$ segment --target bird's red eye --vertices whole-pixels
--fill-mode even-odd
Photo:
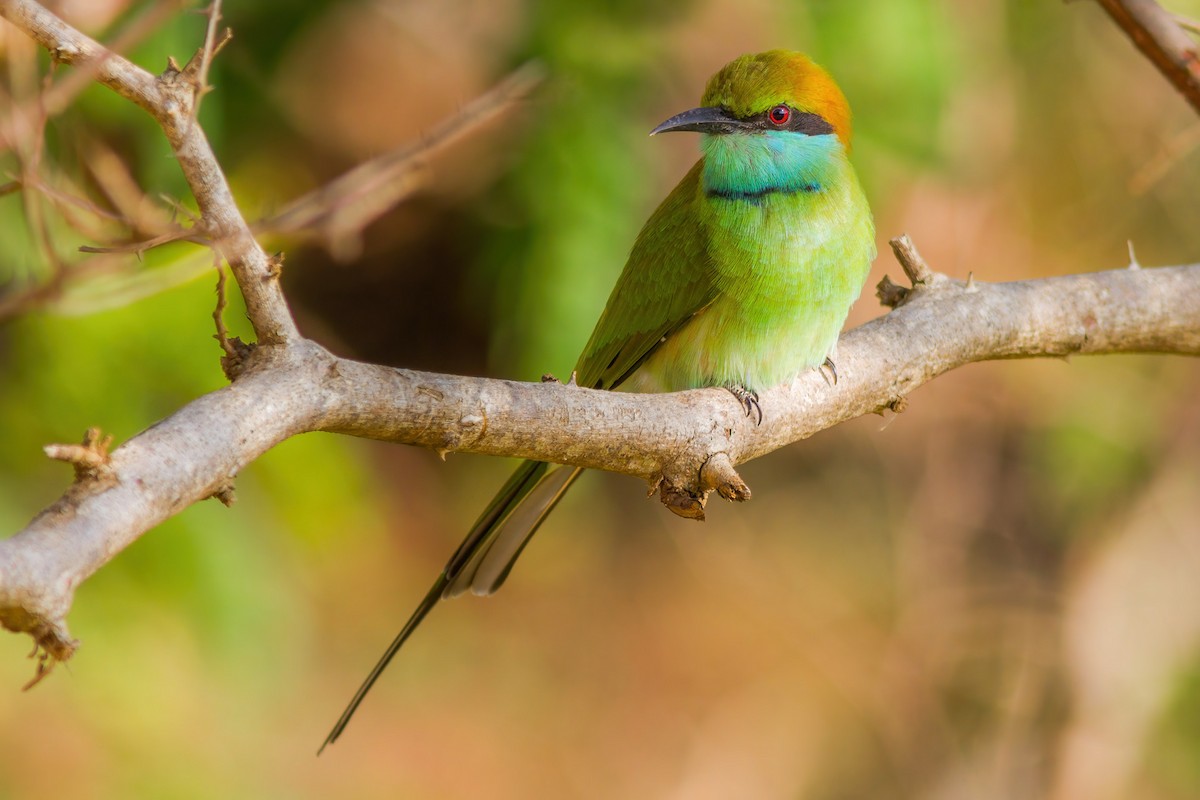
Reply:
[[[789,107],[785,105],[777,105],[768,111],[768,116],[770,120],[774,125],[781,126],[785,124],[789,120],[791,112]]]

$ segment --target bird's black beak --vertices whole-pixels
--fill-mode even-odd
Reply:
[[[719,107],[699,107],[684,112],[674,116],[661,123],[650,132],[651,136],[660,133],[678,131],[693,131],[712,134],[725,134],[732,133],[740,127],[741,123],[724,109]]]

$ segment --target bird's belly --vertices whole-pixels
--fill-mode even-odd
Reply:
[[[764,326],[761,319],[748,320],[744,307],[718,300],[663,342],[623,387],[633,391],[662,392],[709,386],[739,386],[756,391],[789,381],[804,371],[819,366],[833,350],[852,297],[835,304],[813,305],[800,309],[779,324]]]
[[[713,236],[719,258],[719,292],[716,300],[665,340],[631,379],[628,388],[638,391],[672,391],[705,386],[739,386],[756,391],[791,380],[803,371],[820,366],[833,350],[848,311],[860,292],[875,251],[869,211],[847,214],[861,195],[851,195],[846,203],[833,205],[844,213],[823,214],[815,207],[797,224],[795,215],[774,214],[769,207],[736,217],[725,237],[719,229]]]

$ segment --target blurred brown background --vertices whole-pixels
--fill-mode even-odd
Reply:
[[[857,420],[744,467],[755,500],[737,508],[715,500],[702,527],[670,516],[632,479],[590,473],[550,519],[497,599],[441,606],[380,682],[343,739],[318,760],[312,755],[351,693],[511,467],[500,461],[311,434],[282,444],[242,474],[235,508],[203,502],[152,532],[80,588],[69,625],[84,646],[69,664],[25,695],[27,638],[0,640],[0,797],[827,798],[1197,798],[1200,788],[1200,372],[1194,360],[1170,357],[1103,357],[971,365],[916,391],[903,415]],[[428,164],[421,192],[337,249],[282,236],[267,243],[287,253],[284,283],[304,331],[340,354],[404,367],[526,379],[570,370],[643,219],[697,157],[695,141],[645,137],[658,121],[696,104],[707,76],[739,53],[784,46],[809,52],[839,79],[856,112],[855,162],[873,204],[882,253],[849,325],[882,314],[870,287],[895,266],[885,239],[908,231],[935,270],[995,282],[1124,266],[1131,240],[1143,266],[1191,263],[1199,254],[1197,118],[1095,5],[982,0],[753,1],[484,0],[226,3],[235,38],[217,60],[201,115],[248,218],[259,218],[367,158],[420,137],[519,64],[537,59],[549,77],[534,96]],[[42,191],[0,196],[0,300],[25,294],[0,325],[0,523],[14,532],[65,488],[69,470],[40,456],[42,443],[75,440],[93,423],[123,440],[222,381],[212,330],[212,258],[191,244],[102,260],[75,252],[88,239]],[[159,131],[138,109],[94,87],[48,124],[41,170],[47,184],[124,213],[169,214],[160,193],[191,202]],[[35,98],[47,59],[0,22],[3,109]],[[205,17],[171,12],[129,55],[154,71],[201,43]],[[135,24],[147,5],[60,3],[62,15],[104,41]],[[0,184],[33,158],[30,140],[0,156]],[[1200,2],[1178,0],[1171,10],[1200,17]],[[226,313],[235,334],[247,329],[236,307]]]

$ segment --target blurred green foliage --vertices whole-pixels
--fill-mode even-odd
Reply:
[[[0,797],[612,796],[1183,798],[1200,794],[1195,717],[1200,614],[1189,595],[1151,592],[1188,559],[1116,557],[1167,540],[1196,544],[1200,429],[1196,365],[1186,359],[1128,357],[969,367],[923,388],[900,418],[859,420],[745,467],[755,500],[734,510],[715,504],[703,531],[668,517],[629,480],[591,475],[563,505],[498,601],[440,610],[373,696],[348,736],[319,762],[309,756],[364,672],[509,466],[313,434],[283,444],[244,470],[233,509],[205,501],[162,524],[80,587],[69,625],[85,643],[77,657],[30,694],[0,693]],[[806,50],[835,74],[855,107],[855,161],[873,202],[881,240],[907,230],[939,271],[1002,281],[1122,266],[1130,239],[1144,265],[1196,261],[1195,191],[1200,165],[1194,151],[1165,156],[1195,116],[1092,4],[861,2],[455,2],[225,4],[236,37],[214,65],[201,120],[249,217],[258,217],[381,150],[410,141],[515,65],[534,58],[550,76],[536,97],[429,167],[425,190],[364,232],[360,257],[347,264],[302,239],[286,240],[285,286],[304,332],[341,353],[400,366],[530,379],[569,372],[643,219],[695,158],[694,143],[645,139],[658,121],[696,103],[707,75],[738,53],[780,46]],[[101,262],[76,251],[90,240],[31,188],[0,198],[0,301],[51,276],[37,220],[68,270],[61,290],[0,322],[0,522],[12,532],[61,493],[70,471],[39,451],[97,424],[121,442],[223,382],[213,335],[214,279],[210,253],[183,243]],[[115,211],[94,168],[98,144],[115,152],[145,194],[193,205],[165,141],[142,111],[94,86],[46,126],[43,174]],[[203,38],[204,16],[180,12],[127,55],[153,71],[191,54]],[[0,52],[10,106],[31,103],[47,63],[5,27]],[[1102,648],[1106,631],[1086,610],[1117,596],[1135,617],[1123,649],[1160,655],[1139,660]],[[29,673],[24,639],[2,639],[0,686],[18,687]],[[116,3],[91,34],[105,41],[145,9]],[[1087,736],[1132,759],[1090,762],[1072,742]],[[1119,690],[1141,673],[1163,691],[1159,701],[1127,697]],[[0,156],[0,184],[29,164],[29,144]],[[224,315],[234,335],[251,336],[236,295]],[[1176,624],[1178,649],[1154,648],[1159,624]],[[1135,179],[1164,157],[1166,170],[1135,193]],[[1115,561],[1137,565],[1127,583],[1105,577]],[[851,322],[879,314],[867,291]],[[1090,774],[1109,794],[1078,792]],[[873,276],[898,272],[883,254]]]

